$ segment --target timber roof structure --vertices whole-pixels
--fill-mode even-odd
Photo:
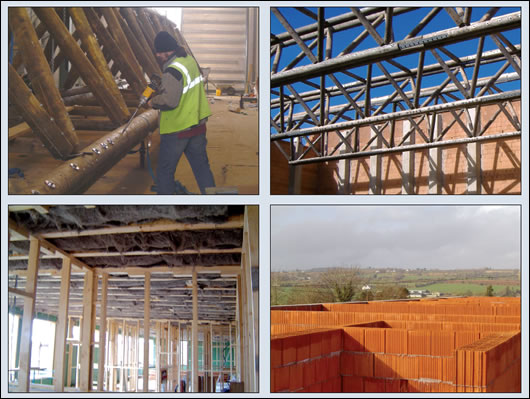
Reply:
[[[198,302],[199,320],[216,322],[236,320],[237,278],[241,270],[245,206],[169,206],[165,205],[31,206],[9,207],[9,290],[15,293],[25,290],[31,237],[37,237],[41,243],[36,294],[36,312],[56,314],[59,305],[62,261],[67,256],[73,264],[70,282],[69,316],[82,315],[84,278],[85,270],[93,270],[97,275],[108,274],[107,318],[142,318],[144,310],[144,273],[149,270],[151,285],[151,318],[165,320],[192,320],[192,268],[196,269],[198,277]],[[101,280],[97,296],[101,296]]]

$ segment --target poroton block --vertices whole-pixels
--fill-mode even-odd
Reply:
[[[320,310],[313,306],[294,311],[282,310],[280,315],[271,316],[271,320],[295,324],[287,329],[277,328],[282,334],[271,339],[271,392],[440,392],[444,393],[463,392],[519,392],[521,388],[520,298],[456,298],[397,302],[330,304],[320,305]]]

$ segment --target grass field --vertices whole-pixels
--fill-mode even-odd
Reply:
[[[420,287],[423,290],[428,290],[432,292],[439,292],[443,294],[447,294],[460,296],[462,295],[485,296],[487,285],[468,283],[436,283]],[[494,295],[503,295],[506,289],[506,285],[499,285],[491,284],[494,290]],[[520,290],[520,287],[516,285],[509,285],[508,287],[513,291]],[[417,289],[413,286],[407,286],[408,289]]]
[[[363,285],[370,285],[374,293],[381,292],[387,287],[405,287],[410,290],[428,290],[432,293],[437,292],[444,296],[484,296],[489,285],[493,286],[494,296],[504,296],[508,287],[512,295],[520,296],[520,271],[499,269],[440,270],[416,269],[412,270],[404,269],[369,269],[358,269],[358,293]],[[333,297],[330,298],[320,284],[320,278],[327,269],[323,268],[307,271],[271,272],[271,305],[304,304],[312,303],[333,302]]]

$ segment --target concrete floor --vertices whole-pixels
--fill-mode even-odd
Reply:
[[[236,192],[240,194],[259,194],[259,168],[258,109],[246,103],[242,114],[229,111],[239,106],[239,97],[222,96],[216,97],[210,96],[212,115],[207,124],[208,156],[218,191]],[[52,157],[37,138],[29,134],[9,142],[9,168],[18,168],[25,176],[9,178],[9,194],[30,194],[32,188],[43,182],[54,169],[63,163]],[[153,182],[147,167],[140,168],[139,153],[127,155],[85,192],[85,194],[109,194],[113,195],[156,194],[151,191]],[[187,159],[183,157],[179,163],[175,176],[190,192],[200,193]],[[83,146],[90,144],[106,133],[94,131],[77,131]],[[159,136],[156,131],[151,137],[150,156],[153,170],[156,170]]]

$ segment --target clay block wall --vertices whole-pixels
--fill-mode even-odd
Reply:
[[[510,138],[481,143],[482,165],[482,192],[488,194],[521,194],[521,142],[519,138]],[[466,145],[456,145],[449,147],[442,147],[443,194],[464,194],[467,189],[467,172]],[[339,162],[335,161],[310,165],[318,165],[317,170],[312,172],[308,182],[304,181],[306,177],[301,178],[305,194],[337,194],[339,182]],[[402,190],[402,154],[396,153],[381,156],[381,194],[400,194]],[[355,194],[369,194],[370,157],[350,160],[350,193]],[[271,194],[287,194],[288,171],[285,159],[272,143],[271,148]],[[429,167],[428,160],[429,150],[414,151],[414,194],[428,194],[428,183]],[[485,131],[484,136],[517,131],[502,111]],[[443,140],[450,140],[468,137],[459,123],[454,123],[452,113],[442,113],[442,127],[452,125]],[[481,107],[481,125],[484,126],[499,109],[495,104]],[[359,128],[359,139],[361,147],[367,143],[371,137],[370,126]],[[397,121],[394,136],[394,142],[399,143],[403,136],[403,121]],[[521,121],[521,101],[512,101],[508,107],[512,107]],[[329,148],[333,148],[340,140],[330,133],[328,143]],[[388,126],[382,130],[385,140],[390,141],[390,127]],[[427,135],[429,131],[426,120],[417,123]],[[416,132],[415,143],[421,144],[426,141]],[[465,113],[460,118],[466,124]],[[278,154],[283,160],[277,159]]]
[[[322,304],[322,311],[271,311],[271,392],[517,392],[521,385],[520,298],[464,298],[423,301],[373,302],[354,304]],[[295,333],[278,335],[283,324],[298,329]],[[348,308],[356,310],[336,312],[332,309],[344,310]],[[322,329],[334,325],[340,329]],[[338,379],[335,369],[338,356]],[[407,309],[413,313],[396,313]],[[434,315],[438,320],[428,320]],[[449,321],[443,319],[460,317]],[[327,338],[332,344],[324,343]]]
[[[515,387],[521,387],[521,341],[520,332],[489,335],[482,339],[456,349],[456,378],[457,392],[513,392]]]
[[[342,332],[340,328],[331,330],[306,332],[287,336],[279,336],[271,339],[271,392],[341,392],[340,359],[340,353],[342,349]]]
[[[270,160],[270,184],[271,194],[276,195],[284,195],[288,194],[289,180],[289,166],[287,160],[278,148],[276,144],[271,143]],[[317,189],[319,182],[319,168],[318,164],[311,164],[302,166],[301,187],[301,194],[314,194]],[[278,143],[287,154],[289,154],[289,142],[279,141]]]

